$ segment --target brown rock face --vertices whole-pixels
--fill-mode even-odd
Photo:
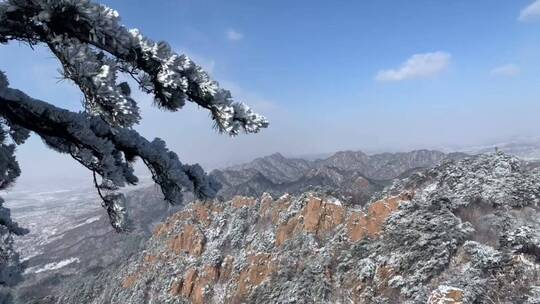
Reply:
[[[136,285],[142,275],[156,263],[159,261],[160,257],[156,255],[149,254],[145,254],[147,255],[144,255],[143,260],[137,271],[134,272],[124,277],[124,278],[121,285],[124,289],[131,288]]]
[[[219,276],[219,271],[217,266],[207,265],[195,280],[194,279],[192,290],[190,296],[185,296],[192,298],[192,303],[197,304],[205,304],[205,296],[204,292],[206,287],[216,282]]]
[[[303,232],[312,233],[318,236],[323,236],[328,232],[344,222],[345,211],[342,206],[321,200],[322,199],[311,197],[300,213],[296,216],[291,218],[284,223],[278,226],[276,236],[276,245],[280,246],[286,241],[295,235]]]
[[[203,304],[208,302],[205,293],[206,288],[211,288],[218,283],[223,283],[229,280],[232,276],[232,270],[233,258],[229,256],[219,265],[210,265],[202,266],[201,270],[194,268],[190,269],[180,281],[175,281],[171,286],[170,293],[174,296],[181,296],[188,299],[194,304]],[[238,285],[235,296],[230,300],[234,303],[241,303],[244,298],[256,287],[266,280],[270,275],[277,270],[273,262],[272,263],[270,254],[255,254],[248,257],[248,265],[235,277]]]
[[[254,198],[248,197],[237,196],[232,199],[232,206],[235,208],[240,208],[244,206],[252,206],[256,204],[256,200]]]
[[[200,256],[204,250],[205,238],[203,233],[194,225],[190,224],[185,224],[180,234],[173,237],[169,242],[169,248],[177,254],[187,253],[193,256]]]
[[[173,282],[170,289],[170,294],[173,296],[177,296],[181,295],[182,289],[182,281],[175,281],[177,282]]]
[[[201,203],[198,203],[193,205],[193,215],[194,213],[196,219],[206,227],[210,225],[211,221],[211,216],[210,218],[211,211],[208,206],[205,205]]]
[[[317,235],[325,233],[336,227],[343,222],[344,214],[344,210],[342,206],[331,203],[324,202],[320,199],[316,198],[311,198],[308,202],[304,210],[304,227],[305,231],[317,234]]]
[[[228,256],[221,265],[206,265],[202,267],[202,270],[195,268],[190,269],[180,281],[173,282],[170,291],[171,295],[176,296],[181,296],[190,300],[194,304],[201,304],[209,302],[205,294],[206,288],[212,288],[214,284],[228,280],[231,277],[233,257]]]
[[[432,292],[432,293],[428,300],[428,304],[462,304],[464,295],[463,290],[456,288],[447,286],[447,287],[440,288]]]
[[[204,287],[209,279],[207,275],[204,271],[201,277],[199,273],[195,267],[187,272],[182,280],[173,283],[170,291],[172,295],[177,296],[181,295],[182,296],[190,299],[194,303],[204,303],[204,293],[203,295]]]
[[[397,299],[399,296],[399,290],[392,288],[389,284],[390,281],[396,274],[393,268],[383,265],[377,268],[375,278],[376,286],[375,286],[378,293],[386,296],[391,299]]]
[[[149,255],[145,255],[143,259],[145,265],[151,265],[156,263],[159,259],[159,257],[155,255],[147,254]]]
[[[192,216],[192,212],[193,211],[189,210],[187,211],[183,211],[176,213],[170,217],[168,221],[163,223],[158,224],[154,230],[153,235],[158,237],[167,235],[174,230],[176,222],[183,221],[191,217]]]
[[[285,195],[273,203],[273,201],[265,201],[265,203],[270,207],[268,207],[271,217],[272,223],[277,224],[279,217],[282,212],[284,212],[290,207],[291,203],[291,198],[289,195]]]
[[[233,266],[234,258],[230,256],[227,256],[224,260],[219,270],[219,278],[220,282],[224,282],[228,280],[232,277]]]
[[[299,224],[299,218],[297,217],[293,217],[286,222],[278,226],[276,234],[276,240],[275,242],[277,246],[281,246],[282,245],[294,234],[296,229]]]
[[[167,231],[170,231],[170,225],[168,224],[169,222],[165,223],[162,223],[158,224],[154,230],[153,235],[156,236],[161,236],[167,233]]]
[[[181,294],[185,297],[191,297],[196,281],[198,277],[198,273],[197,269],[190,269],[186,274],[182,282]]]
[[[356,242],[366,237],[375,238],[381,233],[385,222],[392,212],[396,211],[401,203],[412,199],[413,194],[407,193],[402,193],[402,194],[384,199],[373,203],[369,206],[367,212],[358,211],[352,212],[348,219],[346,224],[347,228],[347,233],[351,241]]]
[[[138,276],[135,274],[131,275],[126,276],[122,282],[122,287],[125,288],[130,288],[133,286],[134,286],[138,279]]]
[[[385,222],[392,212],[396,211],[401,203],[412,199],[412,194],[408,193],[402,193],[402,194],[384,199],[373,203],[368,208],[366,212],[360,211],[352,211],[347,216],[346,211],[342,206],[335,204],[313,197],[309,199],[307,203],[298,215],[291,218],[278,226],[276,234],[276,245],[281,246],[286,241],[298,233],[312,233],[320,237],[322,237],[339,225],[346,221],[347,232],[350,240],[355,242],[366,237],[376,238],[382,231]],[[280,211],[285,209],[277,205],[273,212],[273,217],[277,220]]]
[[[212,213],[219,212],[223,211],[221,207],[210,203],[196,202],[198,203],[193,204],[190,209],[184,210],[175,214],[171,216],[167,222],[159,224],[156,227],[153,234],[155,236],[163,236],[169,233],[174,230],[174,223],[180,221],[184,221],[190,219],[198,223],[201,223],[203,227],[208,227],[211,223],[212,217]]]
[[[274,263],[271,260],[271,254],[257,254],[248,257],[249,264],[246,269],[241,271],[238,280],[238,288],[234,303],[235,302],[241,302],[240,300],[244,297],[249,294],[251,290],[260,284],[266,279],[274,272],[276,271]]]
[[[195,304],[200,304],[221,301],[228,303],[244,303],[249,298],[256,288],[281,271],[282,262],[269,252],[259,252],[249,246],[246,250],[254,250],[247,255],[247,263],[235,265],[233,256],[227,254],[219,264],[201,263],[207,246],[212,249],[213,240],[209,236],[208,243],[204,232],[206,228],[213,227],[227,218],[217,221],[213,218],[219,215],[218,207],[202,203],[194,203],[191,208],[173,215],[168,222],[161,225],[156,229],[155,237],[160,238],[166,237],[168,244],[168,250],[161,252],[148,252],[143,258],[144,268],[126,278],[122,284],[127,289],[141,280],[137,273],[148,273],[149,269],[161,261],[167,262],[176,259],[194,259],[199,262],[189,262],[190,266],[185,269],[181,278],[173,278],[168,294],[173,297],[181,297]],[[349,211],[338,202],[328,198],[320,198],[309,194],[299,202],[286,195],[276,200],[267,195],[263,196],[259,201],[245,197],[236,197],[227,205],[220,206],[229,210],[247,207],[258,210],[260,217],[253,229],[259,231],[273,230],[275,234],[275,244],[277,249],[293,237],[302,234],[311,234],[322,240],[342,229],[349,237],[350,241],[357,241],[365,237],[375,237],[382,232],[385,221],[399,206],[404,201],[411,199],[410,194],[403,194],[372,203],[365,211]],[[393,292],[388,286],[388,281],[392,278],[393,272],[390,268],[378,267],[376,272],[374,289]],[[301,259],[286,267],[292,267],[289,271],[300,273],[304,272],[305,263]],[[365,283],[351,278],[351,290],[354,295],[364,288]],[[328,280],[332,280],[334,269],[331,263],[324,266],[324,274]],[[223,287],[230,288],[224,295]],[[221,293],[225,298],[217,299]],[[285,220],[289,213],[293,214]],[[176,254],[171,255],[169,250]]]

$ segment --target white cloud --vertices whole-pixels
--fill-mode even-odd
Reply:
[[[245,36],[241,33],[233,29],[228,29],[226,32],[226,36],[228,40],[233,41],[238,41],[243,39],[244,37]]]
[[[520,74],[520,69],[517,65],[513,64],[507,64],[500,66],[496,67],[491,70],[491,75],[496,76],[510,77],[514,77]]]
[[[417,78],[425,78],[433,76],[445,70],[448,66],[450,62],[451,56],[449,53],[437,51],[439,52],[415,54],[408,59],[399,67],[395,69],[380,70],[374,78],[379,81],[399,81]]]
[[[523,9],[522,9],[518,18],[519,21],[530,21],[535,19],[539,19],[540,15],[540,0],[535,0],[535,1]]]

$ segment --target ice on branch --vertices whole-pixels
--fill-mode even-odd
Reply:
[[[236,135],[243,131],[247,133],[255,133],[268,126],[266,118],[254,112],[247,106],[232,99],[230,92],[222,88],[199,66],[186,56],[175,53],[166,42],[155,42],[141,34],[139,30],[127,28],[120,24],[119,14],[108,7],[85,0],[80,1],[70,0],[27,1],[21,0],[9,0],[0,5],[0,15],[4,15],[0,20],[0,41],[19,40],[35,43],[46,43],[56,55],[57,47],[70,54],[75,51],[79,56],[74,60],[72,55],[62,56],[62,52],[58,55],[63,63],[67,77],[72,79],[80,86],[88,100],[88,107],[110,121],[118,114],[120,125],[126,126],[139,120],[130,98],[115,83],[115,74],[120,70],[134,77],[138,82],[142,90],[154,95],[155,102],[159,107],[174,111],[179,109],[189,100],[210,111],[216,127],[221,132]],[[115,101],[121,103],[112,111],[103,111]],[[70,72],[71,66],[82,66],[81,70],[74,74]],[[104,75],[101,80],[90,75]],[[105,52],[101,53],[92,50],[92,48]],[[83,59],[87,61],[89,66],[85,66]],[[89,88],[95,92],[85,92]],[[97,89],[105,91],[98,94]]]
[[[89,114],[100,116],[111,125],[128,127],[139,122],[140,118],[137,104],[130,96],[131,91],[127,83],[116,84],[116,80],[118,68],[115,61],[105,56],[103,52],[97,52],[91,48],[86,44],[80,43],[78,39],[71,38],[55,43],[50,43],[49,45],[54,54],[59,58],[64,68],[64,77],[72,80],[79,86],[85,97],[85,109]]]
[[[213,198],[220,186],[206,174],[199,165],[188,165],[182,164],[175,153],[167,149],[165,143],[159,139],[150,142],[131,129],[111,126],[101,119],[85,113],[76,113],[61,109],[42,101],[31,98],[19,90],[5,88],[0,90],[0,112],[11,123],[32,131],[40,136],[47,145],[59,152],[69,154],[82,165],[97,173],[112,184],[118,187],[137,183],[138,179],[134,174],[130,162],[136,157],[141,158],[152,173],[154,181],[159,184],[166,200],[171,203],[182,203],[182,191],[191,191],[201,199]],[[104,197],[104,203],[113,223],[127,223],[119,214],[124,207],[120,207],[118,197]]]
[[[256,113],[243,103],[235,101],[232,96],[186,55],[175,53],[165,41],[155,42],[141,34],[139,30],[127,28],[121,25],[118,11],[88,0],[6,0],[0,2],[0,43],[19,41],[32,45],[43,44],[58,59],[62,67],[62,76],[77,85],[84,95],[84,110],[77,113],[58,108],[46,102],[34,99],[20,91],[10,88],[6,77],[0,72],[0,115],[3,141],[9,135],[11,142],[0,145],[0,174],[4,174],[0,187],[11,184],[20,172],[14,156],[15,145],[22,144],[31,131],[39,135],[48,147],[68,155],[100,177],[93,179],[114,228],[123,231],[128,222],[124,198],[118,190],[125,185],[138,183],[131,164],[137,159],[141,159],[152,173],[153,179],[160,187],[166,200],[171,203],[182,203],[183,192],[192,192],[199,198],[213,198],[220,186],[208,176],[199,165],[188,165],[181,163],[176,154],[166,148],[165,142],[158,138],[148,141],[131,128],[140,121],[139,107],[131,95],[131,89],[126,82],[118,83],[119,76],[124,75],[136,81],[142,91],[153,95],[157,107],[172,111],[180,110],[188,100],[209,111],[218,131],[234,136],[242,132],[255,133],[268,126],[266,118]]]

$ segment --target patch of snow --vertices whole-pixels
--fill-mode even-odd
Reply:
[[[100,216],[95,216],[90,218],[89,218],[84,221],[70,227],[72,228],[69,229],[72,229],[89,224],[93,222],[99,221],[98,220],[102,217]]]
[[[433,192],[437,187],[437,183],[435,183],[437,182],[433,183],[425,187],[424,191],[428,193]]]
[[[456,303],[456,299],[449,297],[450,294],[455,293],[463,294],[463,290],[459,288],[454,287],[445,285],[440,285],[432,294],[428,300],[428,303],[439,304],[452,303]]]
[[[57,262],[49,263],[40,268],[36,270],[37,266],[35,267],[31,267],[25,270],[25,273],[39,273],[47,271],[56,270],[64,267],[70,264],[74,263],[78,263],[80,262],[79,258],[68,258],[70,259],[63,260],[59,262]]]
[[[290,196],[289,193],[286,193],[282,195],[279,199],[279,200],[283,200],[288,198]]]
[[[109,76],[110,72],[110,66],[108,65],[102,65],[99,72],[96,76],[96,77],[101,78],[107,78]]]
[[[342,206],[342,202],[338,199],[333,197],[329,197],[331,198],[328,198],[327,203],[333,204],[338,206]]]

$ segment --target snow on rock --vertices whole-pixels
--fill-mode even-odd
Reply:
[[[463,300],[463,290],[458,288],[452,287],[450,286],[442,285],[433,292],[428,300],[427,304],[458,304],[463,303],[462,298]]]
[[[538,303],[540,281],[539,252],[536,248],[540,223],[536,207],[540,193],[540,176],[523,168],[518,159],[498,153],[448,162],[395,183],[359,211],[335,203],[333,198],[320,193],[308,193],[297,196],[284,196],[276,200],[267,195],[257,199],[239,197],[227,202],[196,202],[158,226],[145,251],[133,257],[117,268],[106,270],[95,279],[72,282],[57,299],[55,303],[72,303],[75,299],[87,303],[383,303],[433,304],[486,303],[495,298],[501,303]]]

